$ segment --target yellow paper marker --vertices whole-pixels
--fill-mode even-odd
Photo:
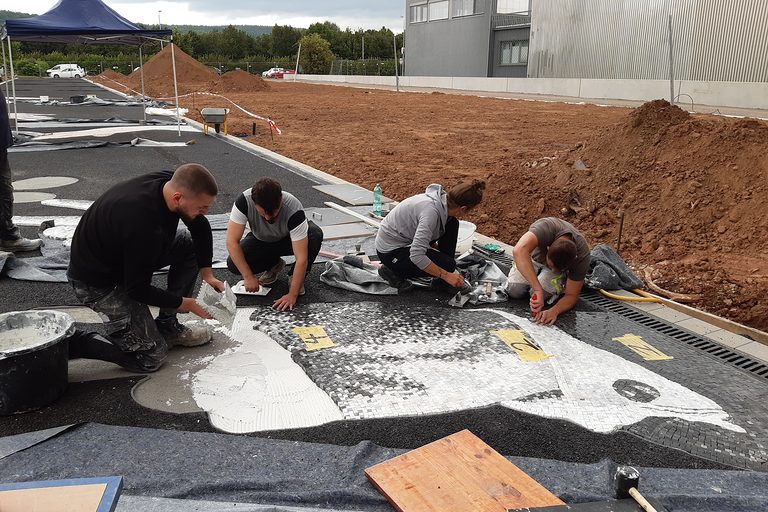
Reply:
[[[521,360],[525,362],[537,362],[545,360],[551,357],[547,354],[521,330],[504,329],[506,330],[489,331],[499,338],[516,353]]]
[[[672,360],[673,356],[668,356],[649,344],[639,336],[631,334],[628,334],[621,337],[613,338],[613,340],[621,343],[647,361],[657,361]]]
[[[297,327],[292,329],[301,339],[305,343],[306,351],[312,351],[329,348],[336,346],[325,331],[323,327],[318,325],[313,326],[303,327]]]

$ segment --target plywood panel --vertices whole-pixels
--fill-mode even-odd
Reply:
[[[97,484],[10,490],[0,492],[0,511],[5,512],[97,512],[105,491],[107,483]]]
[[[451,511],[456,512],[505,512],[509,509],[561,505],[563,502],[469,431],[465,430],[367,469],[366,474],[375,487],[383,494],[398,511],[407,512]]]

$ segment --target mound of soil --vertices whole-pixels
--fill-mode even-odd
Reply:
[[[111,69],[106,69],[96,77],[102,77],[107,79],[114,80],[121,82],[125,81],[126,77],[127,76]]]
[[[196,91],[209,91],[211,83],[217,83],[220,77],[213,69],[199,62],[176,46],[174,52],[178,90],[179,94],[184,94]],[[145,91],[147,95],[156,98],[169,98],[174,97],[172,56],[170,44],[144,63],[143,67]],[[141,70],[137,69],[130,74],[123,84],[137,91],[141,91]]]
[[[241,92],[255,92],[269,89],[269,84],[261,78],[261,76],[254,75],[242,70],[236,70],[223,74],[217,82],[213,85],[212,90],[218,93]]]
[[[768,328],[768,304],[765,299],[768,282],[768,210],[764,204],[768,191],[768,124],[752,119],[732,119],[710,116],[693,116],[663,100],[656,100],[635,110],[622,122],[605,130],[592,140],[559,156],[554,163],[555,183],[563,213],[594,237],[613,232],[619,212],[625,215],[623,254],[639,266],[650,265],[655,283],[672,291],[701,295],[700,306],[762,329]]]

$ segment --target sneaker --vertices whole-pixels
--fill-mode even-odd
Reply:
[[[281,257],[276,264],[269,270],[261,273],[256,276],[260,283],[266,285],[271,285],[276,281],[278,276],[285,266],[284,260]]]
[[[165,339],[170,349],[176,346],[193,347],[203,345],[209,342],[212,337],[212,333],[209,327],[199,322],[188,322],[189,325],[181,324],[175,317],[172,322],[164,321],[156,319],[156,324],[160,333]]]
[[[13,240],[0,240],[0,250],[11,252],[24,252],[38,250],[42,244],[42,239],[34,239],[20,238]]]
[[[413,288],[413,283],[395,273],[385,265],[381,265],[378,269],[378,275],[400,293],[408,291]]]

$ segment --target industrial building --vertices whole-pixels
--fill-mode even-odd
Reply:
[[[657,80],[669,79],[671,70],[675,80],[739,82],[768,82],[768,3],[742,0],[558,0],[406,0],[406,76],[501,77]]]

